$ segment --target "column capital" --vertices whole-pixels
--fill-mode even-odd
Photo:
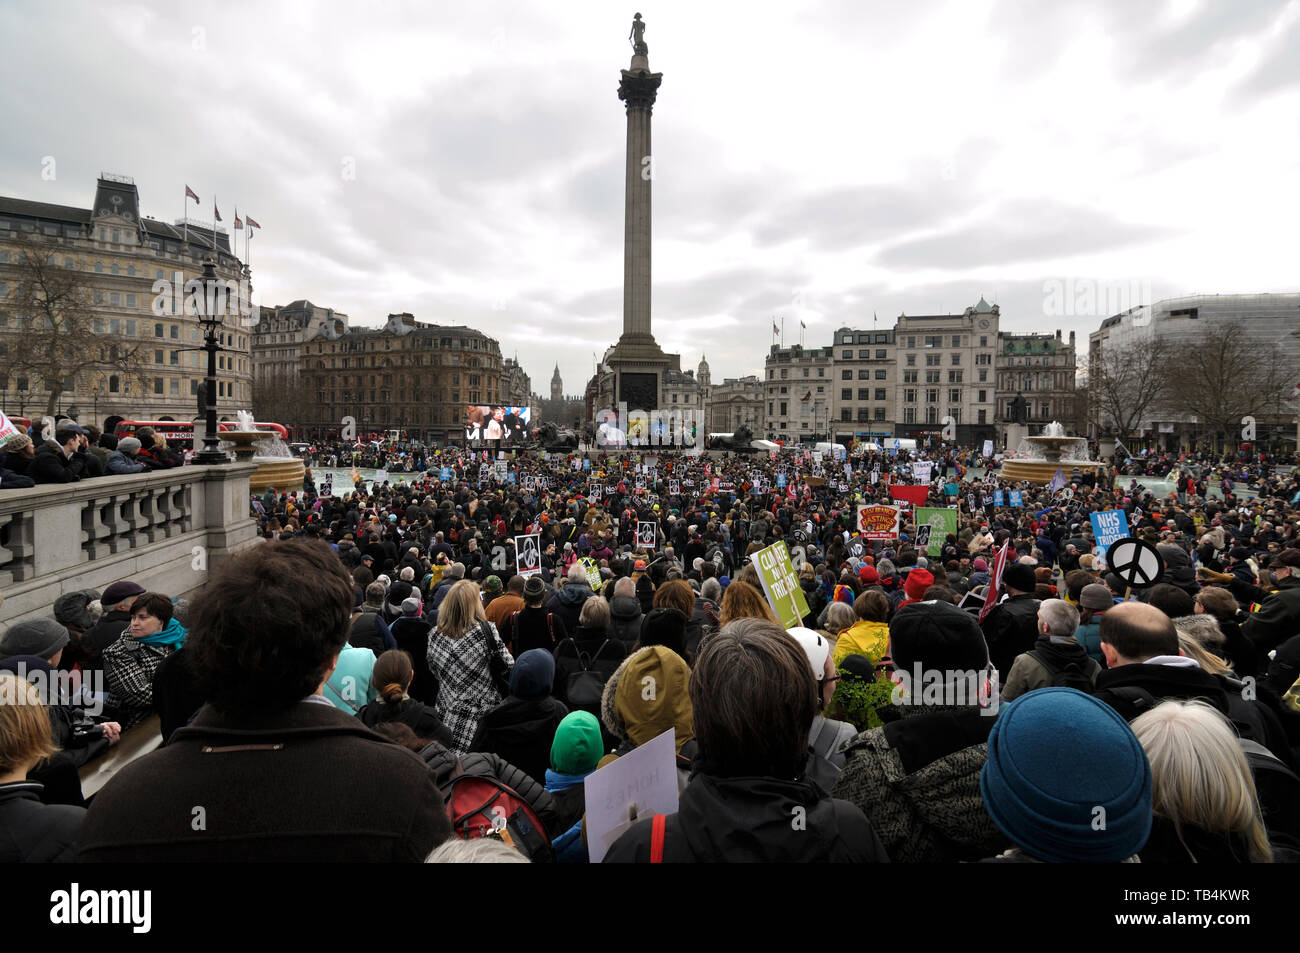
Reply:
[[[662,73],[651,73],[641,70],[633,71],[623,70],[618,93],[620,100],[624,101],[629,112],[636,107],[651,112],[657,96],[657,92],[662,80]]]

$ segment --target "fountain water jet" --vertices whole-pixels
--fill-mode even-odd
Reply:
[[[250,493],[259,494],[273,486],[278,491],[297,491],[302,489],[305,477],[305,467],[303,461],[290,453],[276,433],[257,429],[251,413],[247,411],[239,411],[236,416],[239,422],[239,430],[218,432],[221,440],[234,445],[231,450],[238,462],[253,462],[259,466],[250,478]],[[261,443],[271,444],[264,449],[255,445]]]

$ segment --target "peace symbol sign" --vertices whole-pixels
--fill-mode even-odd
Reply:
[[[1154,546],[1136,538],[1126,537],[1117,540],[1108,548],[1105,559],[1107,565],[1131,588],[1147,588],[1159,582],[1163,575],[1162,560],[1159,553]]]

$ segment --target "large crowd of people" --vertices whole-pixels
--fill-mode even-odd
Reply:
[[[1123,467],[1082,468],[1051,487],[1000,482],[995,464],[968,450],[854,453],[845,459],[796,448],[761,454],[644,452],[498,455],[468,448],[410,451],[407,481],[355,479],[351,492],[266,491],[253,510],[264,540],[226,561],[197,593],[159,594],[132,580],[62,595],[49,614],[10,625],[0,644],[0,856],[13,860],[510,860],[587,862],[593,854],[583,797],[586,777],[673,729],[679,793],[677,813],[638,818],[602,853],[605,861],[1248,862],[1300,860],[1300,508],[1300,477],[1276,463],[1153,455]],[[1089,517],[1115,509],[1161,556],[1158,584],[1136,589],[1107,569]],[[808,611],[783,625],[752,556],[783,541]],[[137,731],[157,731],[161,747],[125,765],[86,805],[77,769]],[[915,495],[918,462],[931,470],[893,538],[860,534],[856,507]],[[958,531],[920,542],[912,507],[956,507]],[[89,435],[69,433],[63,461],[85,453]],[[312,458],[353,463],[344,447],[319,446]],[[1142,480],[1167,479],[1172,492],[1154,495]]]

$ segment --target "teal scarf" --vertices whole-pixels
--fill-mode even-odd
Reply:
[[[163,646],[178,649],[182,647],[189,632],[173,617],[164,628],[157,633],[140,638],[136,641],[145,644]]]

